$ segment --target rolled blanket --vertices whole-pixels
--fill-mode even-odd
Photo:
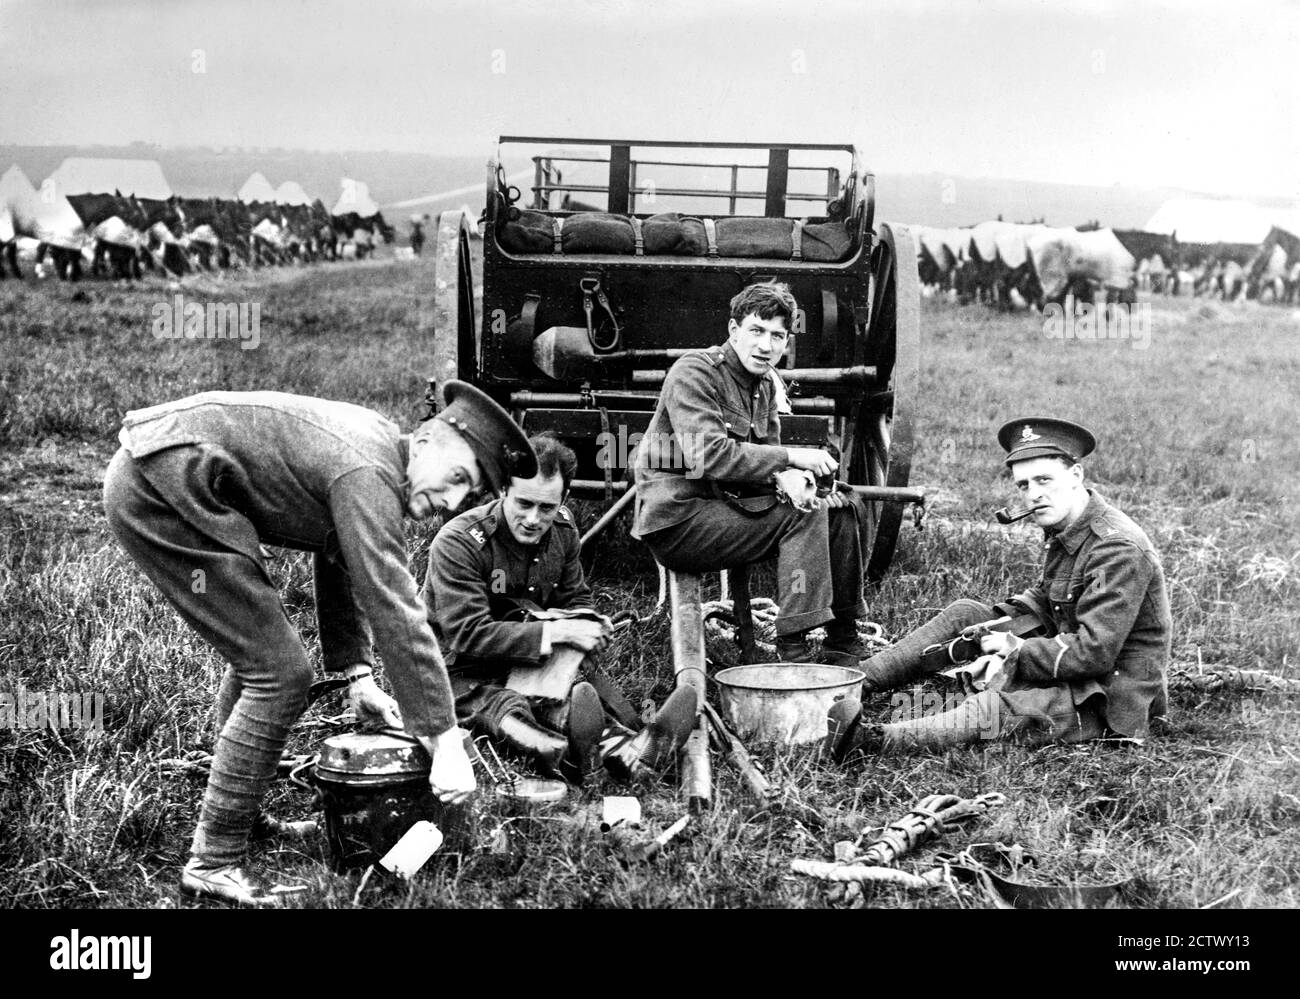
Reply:
[[[628,217],[606,213],[585,212],[572,215],[564,220],[562,235],[563,253],[568,254],[633,254],[635,249],[635,239],[633,227]]]
[[[723,257],[750,257],[791,259],[793,255],[793,220],[759,217],[719,218],[716,222],[718,254]]]
[[[838,262],[847,258],[851,248],[851,238],[846,225],[840,222],[806,224],[802,231],[802,253],[805,260],[819,262]]]
[[[502,227],[499,239],[502,246],[510,253],[552,253],[554,244],[552,217],[544,213],[531,211],[520,211],[518,219],[508,222]]]
[[[684,217],[677,213],[661,213],[646,219],[643,224],[644,252],[648,255],[678,255],[705,256],[707,252],[707,240],[703,222],[698,218]]]

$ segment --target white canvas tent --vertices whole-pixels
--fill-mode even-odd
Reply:
[[[30,181],[20,167],[14,164],[0,178],[0,241],[7,242],[15,237],[17,230],[15,226],[15,218],[34,213],[37,194]]]
[[[378,205],[371,197],[368,187],[365,183],[347,178],[341,178],[341,194],[330,214],[337,216],[355,213],[362,218],[369,218],[379,214],[380,209]]]
[[[277,204],[287,206],[311,206],[312,200],[298,183],[293,181],[284,181],[276,190],[274,199]]]
[[[1189,198],[1177,198],[1166,201],[1144,227],[1147,232],[1176,235],[1179,241],[1185,243],[1226,243],[1259,244],[1271,229],[1274,212],[1245,201],[1220,200]]]
[[[79,249],[85,240],[84,228],[68,200],[57,186],[47,181],[38,193],[19,166],[13,165],[0,179],[1,231],[13,230],[9,238],[15,235],[23,235],[54,246],[69,249]]]
[[[120,193],[146,199],[167,200],[173,193],[157,161],[104,158],[85,158],[73,157],[65,159],[51,175],[50,180],[54,182],[56,192],[61,195],[106,194]]]
[[[238,200],[244,203],[261,202],[276,202],[276,191],[262,173],[254,171],[237,193]]]

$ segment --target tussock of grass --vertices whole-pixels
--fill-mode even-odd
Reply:
[[[15,906],[175,905],[175,873],[187,850],[203,785],[157,762],[211,744],[212,705],[223,663],[191,634],[115,545],[99,512],[99,484],[123,411],[204,389],[279,389],[361,402],[408,426],[416,413],[430,350],[429,261],[408,265],[377,263],[188,280],[178,289],[188,300],[261,302],[262,346],[247,352],[235,342],[158,342],[150,336],[150,307],[178,293],[173,286],[5,282],[0,297],[0,690],[103,691],[104,732],[0,730],[0,898]],[[1012,498],[993,443],[996,428],[1010,416],[1038,412],[1076,419],[1095,429],[1102,445],[1087,465],[1090,479],[1150,532],[1163,556],[1175,622],[1174,660],[1262,668],[1294,677],[1300,627],[1291,611],[1300,596],[1300,442],[1293,433],[1300,359],[1294,314],[1287,309],[1174,300],[1154,302],[1150,345],[1048,341],[1036,316],[926,302],[922,384],[913,400],[919,443],[913,480],[936,488],[926,530],[904,529],[892,573],[870,594],[871,616],[896,637],[961,595],[1003,596],[1035,578],[1042,548],[1035,530],[993,526],[990,512]],[[761,811],[718,759],[715,805],[652,865],[626,865],[604,841],[572,821],[576,808],[527,819],[480,795],[478,829],[506,829],[512,852],[443,857],[409,887],[371,882],[358,900],[364,906],[820,906],[828,903],[823,886],[788,872],[792,857],[828,858],[832,844],[902,816],[925,793],[1002,791],[1009,801],[979,824],[929,847],[903,866],[923,871],[936,851],[979,841],[1019,842],[1038,861],[1028,876],[1045,883],[1130,878],[1129,905],[1194,907],[1231,895],[1228,906],[1299,905],[1300,730],[1295,703],[1278,693],[1180,691],[1146,746],[980,747],[934,755],[872,759],[846,770],[821,764],[811,751],[756,749],[770,776],[824,813],[824,829]],[[591,578],[602,608],[651,614],[657,589],[652,560],[627,536],[624,517],[592,551]],[[616,637],[606,663],[634,701],[664,698],[672,687],[667,619],[661,613]],[[358,882],[323,867],[319,843],[302,850],[256,846],[257,862],[310,883],[307,905],[351,907]],[[278,552],[273,563],[289,615],[317,655],[309,560]],[[870,906],[984,906],[972,893],[914,896],[892,888],[869,892]],[[661,829],[680,815],[672,774],[640,793],[649,822]],[[289,749],[308,753],[339,709],[337,698],[314,708]],[[410,528],[412,567],[422,579],[434,525]],[[306,796],[280,781],[270,806],[287,815],[306,812]],[[620,789],[602,780],[573,798],[583,808]],[[708,654],[719,665],[735,661],[731,647],[711,639]],[[866,705],[875,718],[889,717],[888,695]],[[599,508],[576,502],[578,520],[590,525]],[[758,573],[758,592],[772,593],[767,569]]]

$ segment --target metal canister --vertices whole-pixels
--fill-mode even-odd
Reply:
[[[469,809],[464,806],[448,806],[439,801],[429,787],[430,759],[421,745],[410,737],[394,734],[349,733],[329,737],[322,746],[311,777],[324,811],[326,835],[335,869],[342,871],[363,868],[379,860],[414,823],[420,820],[432,821],[444,833],[446,848],[462,847],[469,841]]]

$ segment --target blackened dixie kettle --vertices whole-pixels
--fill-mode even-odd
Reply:
[[[452,806],[441,803],[429,788],[430,758],[421,745],[406,734],[353,732],[333,736],[323,741],[318,757],[309,770],[309,783],[299,778],[297,782],[314,790],[324,811],[326,833],[334,867],[340,871],[355,870],[377,862],[416,821],[429,820],[439,827],[445,838],[444,850],[464,849],[470,841],[470,810],[466,804]]]

